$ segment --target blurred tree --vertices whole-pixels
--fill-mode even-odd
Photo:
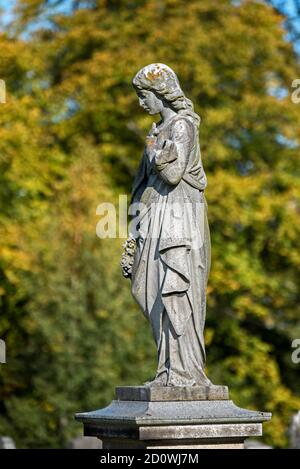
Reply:
[[[15,24],[0,36],[2,57],[0,75],[7,83],[8,103],[0,107],[1,244],[0,257],[1,293],[0,337],[6,339],[8,363],[0,368],[1,415],[0,432],[13,436],[21,447],[61,447],[82,428],[72,421],[74,411],[91,409],[110,402],[115,384],[137,384],[150,377],[154,370],[155,351],[148,326],[131,298],[129,282],[122,279],[118,265],[122,240],[97,239],[95,232],[97,205],[102,202],[118,203],[118,194],[129,192],[141,153],[145,135],[153,119],[139,109],[130,81],[139,68],[154,61],[167,63],[177,72],[186,93],[193,101],[202,118],[201,137],[203,158],[209,181],[207,195],[212,236],[213,258],[209,289],[206,337],[208,352],[208,373],[214,382],[230,386],[232,398],[240,405],[274,412],[273,420],[265,428],[265,439],[273,445],[285,446],[288,418],[300,405],[300,377],[291,361],[291,339],[300,336],[299,278],[300,184],[298,163],[300,122],[299,108],[290,100],[291,82],[299,76],[299,66],[291,44],[286,41],[281,16],[272,8],[260,2],[220,0],[216,2],[189,0],[124,0],[64,1],[18,0]]]
[[[285,26],[289,33],[291,39],[294,43],[299,53],[300,37],[300,0],[267,0],[267,2],[275,8],[278,12],[284,16],[285,20]]]

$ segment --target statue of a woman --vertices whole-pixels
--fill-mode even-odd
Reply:
[[[174,71],[164,64],[156,63],[147,66],[140,70],[133,79],[133,85],[137,93],[140,104],[150,115],[160,114],[161,120],[153,125],[146,139],[146,145],[132,191],[131,200],[131,207],[139,206],[139,212],[135,233],[131,232],[126,244],[122,263],[124,276],[131,276],[133,295],[151,324],[158,355],[158,366],[155,379],[145,384],[152,386],[177,386],[212,385],[204,371],[205,362],[204,327],[206,308],[206,288],[210,264],[210,241],[204,192],[207,183],[201,160],[198,131],[200,118],[193,110],[193,103],[185,97]]]

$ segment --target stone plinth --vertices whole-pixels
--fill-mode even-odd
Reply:
[[[228,386],[214,386],[200,386],[184,387],[162,386],[158,387],[136,386],[125,386],[116,388],[116,399],[124,401],[144,401],[149,402],[182,401],[220,400],[228,400],[229,398]]]
[[[90,412],[76,414],[75,418],[84,424],[84,436],[95,436],[102,440],[104,449],[140,448],[149,449],[167,448],[180,449],[233,448],[243,448],[245,438],[262,436],[262,422],[270,420],[272,414],[243,409],[236,406],[228,397],[228,390],[226,386],[198,387],[157,387],[137,386],[135,387],[117,387],[116,392],[116,399],[106,408]]]

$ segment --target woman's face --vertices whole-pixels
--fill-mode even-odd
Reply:
[[[155,95],[152,91],[148,90],[144,90],[142,91],[138,91],[137,96],[138,94],[139,102],[140,106],[147,111],[150,115],[154,115],[160,113],[162,110],[164,106],[162,100]]]

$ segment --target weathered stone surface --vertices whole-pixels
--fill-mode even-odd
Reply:
[[[229,397],[228,386],[213,386],[199,386],[185,387],[181,386],[175,387],[164,387],[130,386],[116,387],[116,399],[123,401],[146,401],[150,402],[169,401],[191,401],[214,400],[228,400]]]
[[[134,77],[133,84],[141,106],[151,115],[161,114],[159,122],[153,124],[146,138],[145,145],[138,171],[132,187],[130,211],[135,223],[131,223],[128,239],[125,243],[121,264],[124,276],[131,278],[133,296],[150,322],[157,349],[158,362],[156,374],[153,380],[148,382],[148,386],[210,386],[211,382],[205,373],[205,347],[203,331],[206,313],[206,291],[210,262],[210,241],[208,221],[204,192],[207,182],[201,158],[199,135],[200,117],[194,112],[192,102],[185,96],[175,72],[165,64],[154,63],[142,68]]]
[[[100,426],[108,424],[119,424],[133,425],[134,429],[137,425],[154,425],[161,424],[168,425],[216,423],[247,423],[268,421],[271,417],[271,413],[267,413],[252,411],[237,407],[231,400],[201,401],[152,402],[140,401],[120,401],[114,400],[110,405],[105,408],[89,412],[76,414],[75,419],[86,424]]]
[[[242,447],[246,437],[262,435],[262,422],[271,419],[271,414],[246,410],[237,407],[229,400],[227,386],[214,386],[205,374],[205,357],[204,326],[206,314],[206,290],[210,264],[210,240],[206,204],[204,193],[207,182],[201,159],[198,128],[201,118],[194,112],[192,102],[184,95],[175,72],[164,64],[154,63],[141,69],[132,81],[142,107],[151,115],[160,114],[161,120],[153,125],[147,137],[140,165],[132,188],[130,214],[138,216],[131,225],[121,264],[124,276],[130,278],[132,283],[132,294],[150,322],[158,353],[158,362],[155,378],[141,386],[116,388],[116,399],[106,408],[90,412],[76,414],[76,419],[84,424],[84,435],[95,436],[102,440],[104,448],[235,448]]]
[[[190,450],[199,449],[244,449],[244,445],[242,440],[227,440],[227,442],[206,440],[207,441],[193,440],[181,440],[151,441],[131,440],[121,439],[123,440],[108,439],[104,439],[103,442],[103,449],[148,449],[152,450],[159,449],[172,449],[179,450],[186,449]]]
[[[252,423],[248,424],[244,423],[233,423],[229,424],[220,424],[188,425],[150,426],[146,427],[140,427],[140,438],[144,440],[155,440],[164,439],[174,440],[181,439],[179,440],[188,439],[199,439],[234,438],[254,436],[261,436],[262,432],[262,427],[261,423]]]
[[[96,436],[103,441],[103,448],[157,448],[161,447],[170,448],[176,447],[199,448],[229,445],[229,447],[237,447],[231,445],[243,445],[244,440],[248,437],[260,436],[262,432],[262,422],[270,419],[272,414],[259,412],[238,408],[231,400],[165,401],[131,401],[115,400],[105,408],[91,412],[76,414],[76,419],[84,424],[84,435],[89,436]]]

